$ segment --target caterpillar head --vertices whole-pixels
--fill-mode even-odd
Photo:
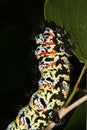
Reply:
[[[76,47],[75,46],[71,46],[69,43],[69,35],[67,35],[62,27],[55,25],[55,23],[51,22],[47,24],[46,23],[46,27],[45,25],[43,29],[42,28],[43,32],[42,30],[41,33],[35,36],[36,44],[46,45],[46,46],[50,47],[54,46],[54,50],[55,50],[59,53],[66,54],[68,56],[72,54],[72,50]]]

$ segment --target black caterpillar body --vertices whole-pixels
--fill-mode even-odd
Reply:
[[[23,108],[19,111],[18,115],[14,121],[10,124],[8,126],[6,130],[43,130],[48,126],[51,121],[58,123],[59,118],[57,112],[57,110],[61,108],[64,104],[67,98],[69,92],[70,86],[70,64],[68,58],[71,54],[73,48],[74,47],[69,45],[69,38],[67,34],[65,33],[64,29],[58,26],[54,25],[54,23],[50,25],[52,26],[45,26],[40,34],[38,34],[35,36],[35,40],[37,45],[37,47],[35,51],[36,58],[38,59],[39,63],[38,67],[41,74],[41,76],[38,82],[39,87],[37,91],[32,95],[28,105]]]

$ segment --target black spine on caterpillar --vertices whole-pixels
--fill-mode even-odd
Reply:
[[[69,45],[69,39],[68,41],[69,36],[65,33],[64,29],[58,26],[57,26],[53,23],[52,23],[48,25],[50,26],[44,26],[42,32],[35,36],[35,41],[37,45],[37,47],[35,51],[36,58],[38,59],[39,63],[38,67],[41,74],[41,76],[38,82],[38,86],[39,86],[38,90],[32,95],[28,105],[21,109],[18,114],[15,121],[10,124],[7,128],[7,130],[43,130],[49,125],[50,121],[54,121],[54,122],[58,123],[59,119],[57,112],[57,110],[61,108],[64,104],[67,98],[69,92],[70,86],[70,64],[68,58],[71,54],[74,47]]]

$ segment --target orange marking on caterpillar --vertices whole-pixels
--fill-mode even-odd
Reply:
[[[55,50],[53,50],[49,53],[53,55],[57,53]]]
[[[68,72],[70,72],[70,65],[68,65]]]
[[[19,120],[19,125],[23,125],[24,127],[24,123],[23,122]]]
[[[35,107],[38,108],[39,108],[39,105],[38,104],[34,104]]]
[[[56,65],[56,62],[52,62],[52,63],[45,65],[48,66]]]
[[[49,32],[49,36],[55,37],[55,34],[51,32]]]
[[[50,66],[56,65],[56,62],[53,62],[49,64],[46,64],[46,66],[42,68],[42,70]]]
[[[43,52],[39,54],[40,56],[45,55],[49,54],[47,53],[49,52]]]
[[[51,88],[55,88],[55,85],[53,84],[52,83]]]
[[[55,88],[55,85],[53,84],[42,84],[42,86],[49,86],[51,88]],[[41,86],[41,85],[40,84],[40,86]]]
[[[44,113],[47,111],[44,109],[41,110],[43,114]]]
[[[48,41],[50,42],[41,42],[41,44],[45,44],[50,45],[56,44],[52,41]]]
[[[52,52],[45,52],[47,51],[43,52],[41,52],[38,56],[37,54],[37,58],[40,56],[44,56],[48,54],[56,55],[54,54],[58,53],[54,50],[50,51]]]

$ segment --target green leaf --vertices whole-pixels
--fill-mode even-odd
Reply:
[[[44,16],[46,20],[50,21],[50,20],[55,22],[56,24],[61,26],[65,28],[66,32],[70,33],[71,36],[70,41],[71,44],[75,44],[76,48],[74,52],[74,53],[80,61],[86,64],[87,64],[87,13],[86,15],[87,11],[87,1],[85,0],[54,0],[56,1],[52,0],[47,0],[45,1],[44,10]]]

